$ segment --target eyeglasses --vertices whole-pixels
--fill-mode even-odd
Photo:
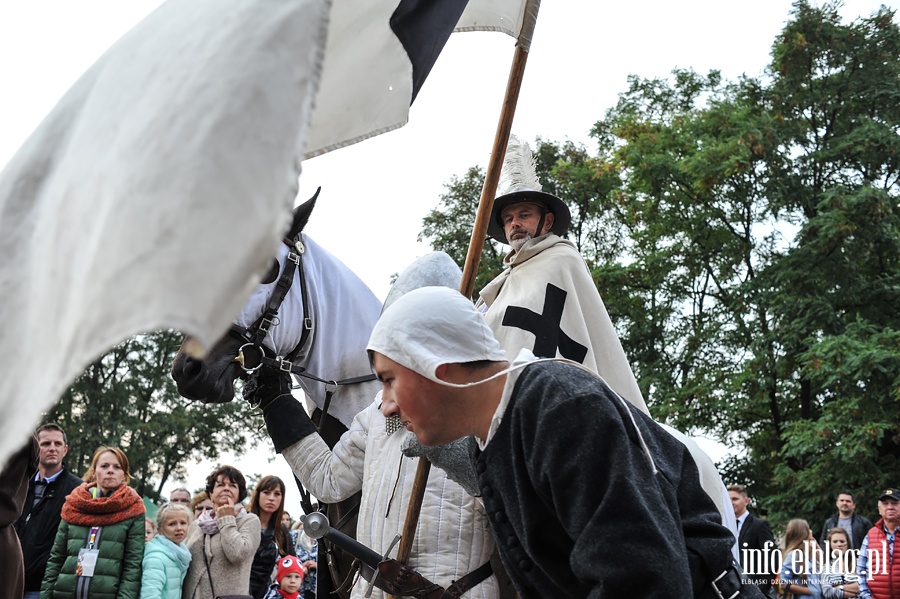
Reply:
[[[215,508],[211,506],[202,507],[204,506],[199,506],[195,508],[194,509],[195,512],[202,511],[211,511]]]

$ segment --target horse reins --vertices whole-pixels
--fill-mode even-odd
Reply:
[[[262,314],[251,326],[246,328],[233,324],[229,333],[246,342],[239,348],[235,359],[246,373],[252,373],[265,365],[286,373],[294,374],[324,384],[326,389],[325,402],[322,410],[326,415],[333,395],[338,386],[358,384],[375,380],[375,374],[370,374],[338,380],[328,380],[314,375],[298,364],[293,363],[296,357],[306,344],[314,325],[309,308],[308,291],[303,265],[305,248],[299,231],[294,239],[283,238],[283,242],[289,247],[282,272]],[[276,356],[263,343],[271,327],[279,325],[278,312],[292,286],[295,274],[299,274],[301,289],[301,299],[304,316],[300,340],[297,346],[284,357]]]

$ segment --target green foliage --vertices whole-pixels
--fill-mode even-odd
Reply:
[[[418,241],[428,241],[433,249],[446,252],[462,269],[465,264],[471,237],[485,176],[483,170],[473,166],[463,178],[453,177],[450,183],[445,185],[446,193],[441,196],[439,206],[423,218],[423,227],[418,237]],[[500,244],[487,238],[484,243],[475,282],[476,293],[502,270],[503,255]]]
[[[578,146],[539,141],[536,154],[544,188],[569,202],[574,216],[570,235],[586,257],[654,416],[684,430],[710,432],[737,451],[721,465],[726,481],[744,483],[777,526],[794,517],[806,517],[815,529],[834,508],[834,496],[844,488],[856,494],[859,511],[872,517],[878,490],[900,480],[900,101],[900,32],[893,12],[883,8],[871,17],[843,24],[834,3],[820,7],[799,0],[774,44],[767,77],[724,82],[719,74],[676,70],[670,79],[629,78],[628,88],[590,132],[597,143],[595,155]],[[422,235],[429,239],[470,226],[445,207],[434,212]],[[455,179],[449,189],[461,192],[465,186]]]
[[[169,373],[182,336],[172,330],[134,336],[93,362],[66,392],[45,420],[59,423],[67,432],[69,447],[66,463],[75,474],[82,475],[87,469],[94,452],[99,445],[119,446],[129,458],[133,477],[132,486],[141,494],[158,500],[163,486],[171,477],[184,479],[186,464],[203,459],[215,460],[225,451],[240,453],[260,435],[250,427],[244,413],[247,409],[237,402],[219,405],[206,405],[188,402],[179,395]]]

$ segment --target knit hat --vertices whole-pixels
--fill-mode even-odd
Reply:
[[[286,556],[278,562],[277,567],[276,581],[279,585],[285,576],[291,573],[295,573],[300,575],[301,579],[304,577],[304,572],[302,564],[298,558],[294,556]]]
[[[398,299],[386,309],[375,325],[367,347],[370,352],[377,352],[424,377],[443,385],[456,386],[437,379],[436,370],[442,364],[462,363],[481,361],[508,361],[507,355],[502,349],[482,316],[471,302],[456,290],[445,287],[424,287],[410,291]]]

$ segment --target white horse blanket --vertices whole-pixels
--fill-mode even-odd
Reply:
[[[365,346],[383,305],[362,280],[337,258],[304,233],[302,237],[304,252],[302,260],[308,298],[309,314],[303,312],[302,290],[299,271],[278,311],[278,324],[272,327],[263,342],[279,356],[288,355],[301,341],[305,319],[308,315],[312,325],[309,336],[293,362],[306,368],[309,374],[324,380],[339,381],[372,374]],[[327,411],[349,428],[356,414],[369,405],[381,384],[374,380],[364,383],[331,387],[334,395]],[[262,312],[277,282],[258,286],[241,310],[235,323],[245,328],[251,326]],[[307,397],[320,408],[325,409],[326,384],[306,377],[296,376]],[[289,247],[282,243],[277,254],[279,263],[283,265]]]

